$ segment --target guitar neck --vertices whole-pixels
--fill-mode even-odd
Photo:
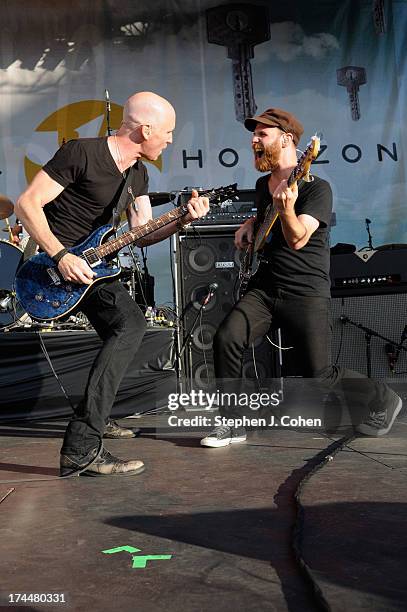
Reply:
[[[138,240],[172,222],[177,220],[183,216],[188,212],[186,206],[182,205],[166,213],[155,219],[151,219],[148,223],[123,233],[117,238],[109,240],[95,249],[99,258],[102,258],[116,253],[126,246]]]
[[[265,220],[269,226],[270,230],[273,224],[274,224],[278,217],[278,211],[277,213],[274,206],[272,201],[266,214]],[[287,180],[287,186],[290,187],[298,180],[300,171],[298,164],[291,172]]]
[[[268,226],[269,232],[276,221],[279,215],[274,206],[272,201],[266,219]],[[287,181],[287,186],[290,187],[298,180],[298,165],[292,171]]]
[[[109,240],[95,249],[97,254],[100,259],[109,255],[113,255],[126,246],[150,234],[187,214],[188,210],[186,204],[181,205],[155,219],[151,219],[148,223],[128,231],[122,234],[117,238]],[[212,190],[204,193],[200,193],[198,197],[208,197],[210,202],[216,199],[223,188],[219,190]],[[235,189],[235,185],[225,189],[231,188]]]
[[[290,175],[287,180],[287,186],[290,187],[296,182],[297,182],[298,178],[299,171],[298,164],[292,171]]]

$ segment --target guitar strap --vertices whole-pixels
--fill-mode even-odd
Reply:
[[[29,239],[25,248],[24,249],[22,257],[22,261],[24,262],[37,253],[37,247],[38,246],[35,240],[31,237],[29,237]]]
[[[116,205],[113,210],[112,215],[112,224],[116,230],[118,227],[122,213],[125,211],[128,205],[128,200],[130,192],[129,189],[131,184],[131,180],[133,175],[133,166],[130,166],[129,170],[128,168],[126,179],[122,188],[119,199]]]
[[[127,207],[128,199],[129,194],[128,189],[130,186],[133,173],[133,167],[131,166],[127,172],[126,179],[123,186],[117,203],[113,210],[112,215],[112,223],[115,229],[117,229],[122,214]],[[37,244],[34,239],[30,237],[26,246],[23,253],[23,262],[24,262],[34,255],[37,251]]]

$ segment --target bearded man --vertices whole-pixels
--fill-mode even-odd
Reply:
[[[243,249],[253,242],[255,232],[264,219],[266,209],[272,201],[278,215],[263,249],[260,267],[250,281],[247,292],[222,323],[214,337],[214,362],[216,379],[241,379],[243,351],[258,338],[268,333],[272,323],[280,328],[296,356],[296,373],[303,377],[319,379],[328,390],[340,383],[344,389],[348,381],[348,396],[356,402],[363,396],[368,417],[356,427],[357,431],[366,435],[377,436],[387,434],[402,406],[401,399],[386,385],[366,378],[356,372],[332,365],[330,351],[332,328],[331,324],[329,231],[332,209],[332,192],[328,182],[314,175],[312,183],[302,180],[288,188],[287,180],[297,164],[296,150],[304,128],[294,114],[278,108],[269,108],[260,115],[245,120],[245,127],[251,132],[255,166],[258,171],[266,174],[258,179],[256,185],[257,216],[245,222],[235,233],[235,244],[238,249]],[[232,427],[226,424],[218,427],[200,441],[202,445],[215,448],[246,441],[246,430],[242,427]],[[239,417],[238,411],[230,407],[220,406],[220,411],[225,420]]]

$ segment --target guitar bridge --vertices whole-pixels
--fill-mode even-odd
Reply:
[[[90,267],[94,267],[102,263],[101,259],[99,258],[95,249],[94,248],[90,248],[82,252],[83,256]]]
[[[48,269],[47,267],[47,272],[51,279],[54,284],[58,286],[61,285],[61,279],[58,273],[55,268],[49,267]]]

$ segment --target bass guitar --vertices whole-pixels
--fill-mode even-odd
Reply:
[[[143,238],[158,229],[182,217],[188,212],[186,203],[143,225],[132,229],[115,238],[111,237],[116,228],[108,224],[95,230],[83,243],[69,249],[69,252],[84,259],[97,275],[90,285],[73,283],[64,280],[52,259],[45,252],[35,255],[25,262],[17,271],[14,282],[14,288],[18,301],[25,311],[34,319],[41,321],[55,320],[64,317],[79,307],[81,301],[92,286],[97,282],[119,276],[121,271],[120,263],[114,257],[122,248]],[[234,197],[237,191],[237,183],[199,194],[202,197],[208,197],[212,207],[220,206],[222,202]]]
[[[239,298],[243,297],[247,289],[248,284],[251,278],[257,269],[258,252],[264,247],[268,236],[273,226],[278,218],[278,213],[272,201],[266,208],[264,219],[255,232],[253,243],[249,245],[241,259],[239,274]],[[313,178],[310,174],[310,167],[313,160],[317,157],[320,146],[320,138],[315,135],[311,139],[298,161],[296,166],[292,171],[287,181],[288,187],[290,187],[301,179],[307,182],[311,182]]]

